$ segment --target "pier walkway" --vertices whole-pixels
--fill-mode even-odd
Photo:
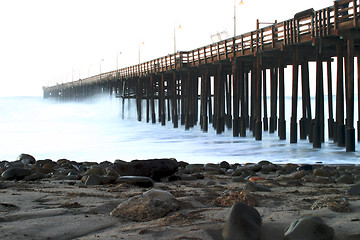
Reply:
[[[285,86],[292,89],[290,128],[290,143],[296,143],[298,139],[309,139],[314,148],[320,148],[325,136],[324,101],[324,80],[327,82],[329,96],[336,95],[336,103],[328,97],[328,136],[340,146],[346,147],[346,151],[355,151],[354,104],[355,56],[358,70],[360,67],[360,6],[359,0],[343,0],[323,9],[316,11],[309,9],[295,14],[293,18],[261,28],[258,21],[256,30],[189,51],[178,52],[136,65],[112,71],[76,81],[43,88],[45,98],[53,98],[61,100],[75,100],[106,92],[122,97],[123,107],[127,98],[136,98],[138,121],[142,120],[144,115],[147,122],[166,124],[170,120],[176,129],[179,123],[189,129],[199,123],[203,131],[207,131],[210,123],[220,135],[226,128],[232,129],[234,137],[246,137],[246,128],[251,130],[256,140],[262,140],[262,131],[277,132],[280,139],[286,139],[285,102]],[[316,62],[315,117],[311,114],[309,70],[309,62]],[[297,114],[298,104],[298,88],[301,83],[302,95],[302,115],[299,120]],[[336,93],[332,92],[332,73],[331,64],[336,60]],[[292,65],[292,79],[285,81],[284,70],[288,65]],[[358,119],[357,124],[358,136],[360,141],[360,123]],[[360,87],[360,76],[356,76]],[[268,103],[267,86],[270,94]],[[266,76],[270,76],[270,81],[266,81]],[[360,111],[360,101],[357,109]],[[335,104],[335,114],[332,112]]]

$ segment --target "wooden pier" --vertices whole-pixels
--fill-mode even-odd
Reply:
[[[61,100],[75,100],[96,95],[104,92],[122,97],[123,107],[127,98],[136,98],[137,116],[140,122],[144,118],[148,122],[165,124],[171,120],[175,129],[180,124],[189,129],[199,123],[203,131],[207,132],[210,123],[219,135],[227,128],[232,130],[234,137],[245,137],[249,128],[256,140],[261,140],[263,131],[276,132],[281,140],[286,139],[285,102],[285,86],[292,89],[290,128],[290,143],[296,143],[299,139],[308,139],[314,148],[320,148],[325,136],[325,121],[328,121],[328,137],[349,152],[355,151],[354,106],[355,56],[358,70],[360,69],[360,11],[359,0],[344,0],[317,11],[310,9],[295,14],[294,18],[262,28],[257,24],[257,30],[189,51],[175,53],[136,65],[112,71],[76,81],[43,88],[45,98],[53,98]],[[309,71],[309,62],[316,62],[316,77],[315,116],[311,115]],[[324,80],[328,83],[328,119],[325,119],[324,90]],[[300,83],[302,92],[302,116],[297,116],[298,102],[298,90]],[[285,79],[284,70],[288,65],[292,65],[292,79]],[[332,88],[333,80],[336,84],[336,103],[332,102]],[[332,69],[330,64],[336,60],[336,79],[332,80]],[[357,124],[358,136],[360,141],[360,123],[358,119]],[[360,77],[358,73],[357,80],[360,89]],[[268,104],[267,87],[270,93]],[[358,102],[358,109],[360,117],[360,102]],[[335,115],[332,111],[335,103]],[[266,112],[269,104],[270,113]],[[268,75],[270,81],[265,80]]]

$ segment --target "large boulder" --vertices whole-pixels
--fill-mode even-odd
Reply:
[[[3,179],[8,180],[18,180],[23,179],[23,178],[32,174],[32,172],[30,169],[15,167],[11,167],[13,168],[9,168],[2,173],[1,176]]]
[[[258,211],[254,208],[244,203],[237,202],[232,206],[230,215],[225,224],[223,229],[222,234],[224,240],[260,240],[261,234],[261,230],[262,220],[260,215]]]
[[[167,177],[172,175],[176,172],[178,168],[178,162],[174,159],[151,159],[149,160],[134,160],[130,162],[118,162],[113,165],[112,169],[117,172],[119,176],[142,176],[149,177],[156,181],[160,180],[162,178]]]
[[[154,189],[151,189],[143,194],[131,198],[127,200],[122,203],[109,214],[112,216],[119,217],[123,217],[135,221],[148,221],[156,219],[163,217],[169,213],[178,209],[179,209],[179,205],[177,201],[172,194],[166,191]]]
[[[334,237],[334,230],[323,222],[321,218],[313,216],[307,216],[293,222],[285,231],[284,236],[284,240],[315,240],[313,239],[322,240],[332,240]]]
[[[24,165],[28,165],[32,164],[31,165],[36,163],[36,159],[31,155],[29,154],[25,154],[23,153],[19,155],[17,159],[17,160],[22,162]]]

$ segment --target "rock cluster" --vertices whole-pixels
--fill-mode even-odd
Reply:
[[[0,170],[1,178],[5,180],[16,180],[33,181],[46,178],[54,180],[82,180],[85,186],[89,186],[116,183],[120,183],[129,184],[142,187],[152,187],[155,183],[153,182],[172,175],[177,171],[178,165],[176,159],[163,159],[135,160],[130,162],[126,162],[118,160],[115,163],[107,162],[96,163],[92,162],[83,162],[79,163],[65,159],[61,159],[57,161],[53,161],[49,159],[43,160],[37,160],[32,156],[28,154],[21,154],[16,161],[12,162],[4,161],[0,162]]]
[[[230,164],[224,161],[219,164],[189,164],[171,159],[136,160],[129,162],[117,160],[113,163],[105,161],[100,163],[88,162],[77,162],[64,159],[53,161],[49,159],[43,160],[37,160],[29,154],[21,154],[15,162],[0,161],[1,187],[5,181],[38,181],[45,179],[64,181],[76,181],[79,185],[88,187],[109,184],[123,186],[128,189],[140,189],[140,191],[120,203],[109,215],[139,222],[149,221],[169,216],[179,209],[182,202],[177,197],[187,195],[179,192],[159,190],[169,187],[163,182],[169,183],[179,181],[187,183],[206,178],[199,186],[206,192],[206,196],[195,196],[198,205],[204,204],[201,199],[214,207],[231,208],[230,214],[227,219],[221,234],[224,240],[256,240],[261,238],[262,226],[262,217],[256,209],[267,197],[282,198],[276,191],[279,187],[288,188],[299,192],[296,187],[318,184],[319,187],[336,185],[341,186],[342,191],[335,192],[331,197],[323,197],[319,194],[310,199],[303,199],[307,203],[306,210],[315,210],[323,208],[342,214],[353,211],[351,200],[360,196],[360,167],[351,165],[329,166],[320,164],[310,165],[287,164],[281,165],[265,161],[257,163],[242,164]],[[290,224],[283,234],[284,239],[290,240],[297,239],[333,239],[335,234],[333,229],[329,226],[321,218],[309,216],[298,219]],[[215,193],[211,189],[222,189]],[[142,188],[150,188],[149,192]]]

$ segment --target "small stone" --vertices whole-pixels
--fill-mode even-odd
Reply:
[[[284,236],[284,240],[315,240],[313,239],[322,240],[332,240],[334,237],[334,230],[323,222],[321,218],[312,216],[307,216],[293,222],[285,231]]]
[[[297,168],[298,171],[312,171],[313,170],[313,166],[308,164],[304,164],[306,165],[303,165]]]
[[[240,177],[232,177],[231,180],[233,182],[244,182],[248,181],[244,178],[239,176]]]
[[[315,176],[313,180],[316,183],[329,184],[334,183],[334,179],[330,178],[332,177],[327,177]]]
[[[342,176],[337,179],[336,180],[337,183],[348,184],[353,184],[354,182],[354,180],[352,176],[348,175],[344,175]]]
[[[32,181],[39,180],[47,177],[46,176],[46,175],[42,173],[38,172],[36,172],[32,174],[24,177],[23,180],[26,181]]]
[[[95,165],[93,166],[88,170],[85,173],[85,175],[88,175],[95,174],[100,176],[105,175],[105,171],[102,167],[96,166]]]
[[[186,172],[191,174],[192,173],[198,173],[203,171],[204,169],[204,165],[202,164],[190,164],[185,167]]]
[[[298,166],[297,164],[288,163],[284,165],[282,169],[282,170],[285,174],[289,174],[295,171],[297,171],[295,170],[299,167]]]
[[[252,192],[260,191],[267,192],[271,192],[271,189],[269,187],[254,183],[254,182],[249,181],[245,184],[244,189]]]
[[[355,196],[359,196],[360,194],[360,184],[358,184],[351,186],[350,189],[347,190],[346,193],[347,194]]]
[[[232,206],[230,215],[225,224],[223,229],[222,234],[224,240],[259,240],[261,236],[261,230],[262,220],[260,215],[258,211],[254,208],[244,203],[236,203]]]
[[[314,176],[326,177],[330,177],[331,175],[331,173],[326,169],[325,169],[318,168],[314,170],[313,173]]]
[[[116,183],[124,183],[147,188],[152,187],[154,186],[154,182],[151,178],[147,177],[137,176],[122,176],[116,179]]]
[[[85,182],[85,186],[87,186],[100,185],[101,183],[101,177],[97,175],[93,174],[91,175],[89,175],[86,180]]]

